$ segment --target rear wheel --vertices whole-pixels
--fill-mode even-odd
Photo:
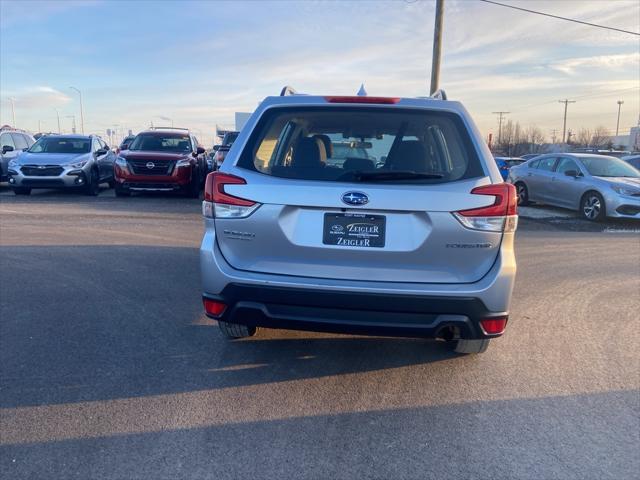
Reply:
[[[583,217],[584,218],[590,221],[602,221],[606,216],[606,209],[604,199],[599,193],[593,191],[585,193],[581,201],[580,208],[580,212]]]
[[[490,339],[478,339],[470,340],[464,339],[460,339],[455,342],[454,350],[456,353],[467,354],[477,354],[482,353],[486,351],[490,343]]]
[[[256,334],[257,328],[244,325],[237,324],[221,321],[219,319],[218,324],[221,332],[228,338],[234,339],[250,337]]]
[[[99,193],[100,185],[98,172],[96,169],[92,169],[90,173],[88,182],[85,186],[85,194],[91,196],[97,196]]]
[[[108,182],[109,188],[115,188],[117,183],[114,177]]]
[[[528,190],[525,184],[520,182],[515,184],[517,195],[517,199],[518,205],[523,206],[525,206],[529,204]]]
[[[30,195],[31,193],[31,188],[25,187],[14,187],[13,190],[15,195]]]

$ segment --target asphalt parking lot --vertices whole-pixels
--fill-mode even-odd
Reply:
[[[62,192],[37,191],[30,197],[16,197],[0,186],[0,478],[13,479],[52,478],[108,479],[243,478],[428,478],[617,479],[638,478],[640,439],[640,318],[640,234],[636,222],[612,222],[595,226],[552,208],[547,216],[524,211],[517,237],[518,275],[508,331],[481,356],[456,356],[441,343],[410,339],[371,338],[269,330],[247,341],[228,342],[202,313],[199,285],[198,247],[202,232],[199,200],[167,196],[114,197],[111,189],[94,198]]]

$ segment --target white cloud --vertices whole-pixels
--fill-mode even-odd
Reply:
[[[28,110],[35,109],[63,107],[73,99],[64,93],[49,86],[38,86],[25,89],[15,92],[3,92],[6,98],[11,97],[15,99],[14,101],[17,108]]]
[[[550,63],[551,68],[570,75],[574,75],[583,69],[592,69],[590,68],[605,69],[610,72],[628,69],[635,66],[636,70],[640,67],[640,52],[635,53],[604,55],[584,57],[572,58]]]

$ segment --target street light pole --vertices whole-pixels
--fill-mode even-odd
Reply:
[[[13,127],[16,128],[15,113],[15,108],[14,104],[15,98],[11,97],[8,97],[8,98],[11,103],[12,117]]]
[[[617,101],[618,107],[617,123],[616,128],[616,137],[618,137],[619,129],[620,118],[621,106],[624,102],[624,101],[619,100]]]
[[[57,108],[54,108],[55,111],[57,116],[58,134],[62,133],[61,132],[60,123],[60,119],[59,112]]]
[[[436,6],[434,30],[433,50],[432,59],[431,80],[430,95],[432,95],[439,89],[440,77],[441,52],[442,48],[442,34],[444,10],[444,0],[436,0]]]
[[[68,115],[67,118],[71,118],[72,120],[72,133],[75,134],[76,132],[76,128],[75,115]]]
[[[80,105],[80,109],[81,129],[83,136],[84,134],[84,126],[83,111],[82,94],[80,90],[74,87],[68,87],[71,89],[75,91],[79,94]]]

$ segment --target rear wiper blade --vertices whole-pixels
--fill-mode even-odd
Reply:
[[[397,180],[429,179],[440,179],[444,177],[444,174],[432,173],[420,173],[413,171],[357,171],[347,172],[358,180],[374,180],[378,181]],[[346,173],[343,177],[347,177]]]

